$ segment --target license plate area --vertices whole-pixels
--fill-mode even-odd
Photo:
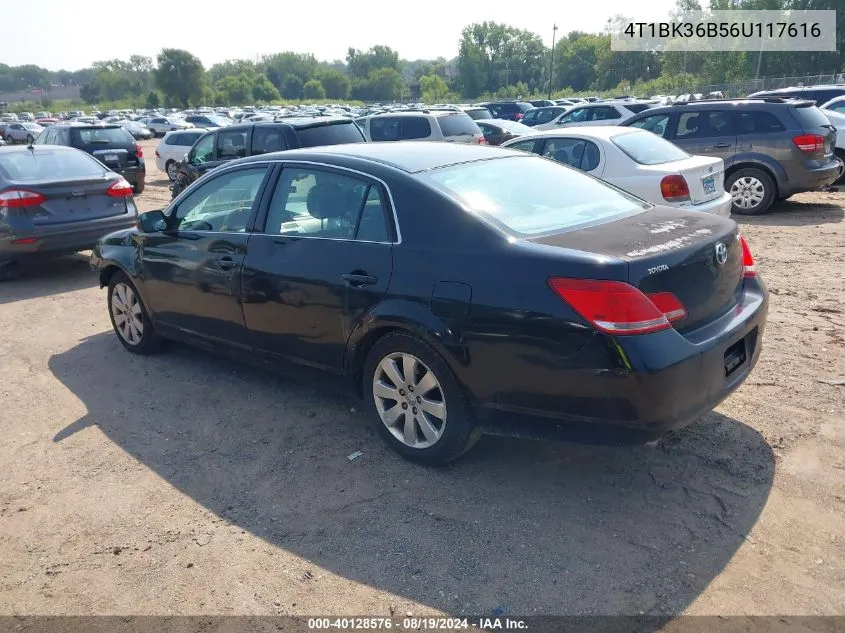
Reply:
[[[724,363],[725,377],[728,377],[744,364],[747,358],[745,340],[744,338],[731,345],[724,354]]]
[[[715,176],[711,175],[703,178],[702,180],[703,190],[705,195],[711,195],[715,193],[716,189]]]
[[[118,161],[118,158],[117,154],[111,153],[107,153],[103,155],[104,161],[105,162],[109,163],[113,163]]]

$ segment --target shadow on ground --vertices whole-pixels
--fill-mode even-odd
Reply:
[[[98,285],[98,276],[89,268],[89,255],[75,254],[68,256],[44,259],[37,259],[16,264],[14,279],[0,282],[0,305],[16,301],[66,293]]]
[[[800,226],[824,224],[834,224],[842,222],[845,215],[845,211],[842,206],[832,202],[826,202],[822,203],[789,199],[776,202],[768,213],[757,216],[745,216],[734,214],[730,217],[740,224],[786,226]]]
[[[578,614],[674,614],[686,607],[729,562],[758,518],[773,482],[774,460],[770,448],[755,430],[737,421],[714,413],[687,429],[667,437],[660,448],[600,448],[486,437],[458,463],[439,470],[407,463],[383,447],[366,414],[349,411],[356,401],[319,383],[298,383],[180,346],[153,357],[131,357],[110,333],[97,335],[50,359],[51,372],[87,406],[87,415],[57,433],[56,443],[91,425],[178,489],[215,513],[273,544],[345,578],[385,590],[449,613]],[[351,462],[346,457],[359,449],[364,455]]]

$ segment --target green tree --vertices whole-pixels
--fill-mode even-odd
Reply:
[[[301,99],[305,80],[297,74],[290,73],[284,80],[282,86],[279,90],[282,96],[288,99]]]
[[[343,73],[337,70],[329,69],[322,72],[319,79],[325,92],[325,96],[330,99],[347,99],[350,93],[351,83],[348,77]]]
[[[355,82],[352,89],[353,98],[366,101],[392,101],[401,98],[405,85],[402,76],[397,70],[390,68],[380,68],[370,72],[366,78]]]
[[[253,79],[252,90],[252,95],[255,101],[260,102],[268,102],[280,100],[281,96],[277,89],[264,74],[256,74]]]
[[[313,79],[305,83],[302,90],[303,94],[303,98],[311,100],[318,100],[326,98],[326,92],[322,84],[319,80]]]
[[[444,100],[448,91],[445,81],[437,75],[433,74],[424,76],[419,79],[420,88],[423,102],[431,104],[440,102]]]
[[[179,49],[163,49],[158,56],[158,66],[155,72],[155,78],[156,84],[169,102],[175,103],[184,108],[201,102],[206,85],[204,67],[199,59],[187,51]]]
[[[258,66],[260,71],[264,72],[268,78],[284,97],[296,99],[301,98],[302,85],[310,79],[315,78],[320,65],[314,56],[310,54],[302,54],[288,51],[265,57]]]
[[[380,69],[385,68],[394,70],[398,72],[400,67],[399,57],[398,53],[389,47],[381,45],[372,46],[368,51],[361,51],[349,47],[346,59],[349,76],[355,79],[365,79],[374,71]]]
[[[149,109],[158,109],[161,105],[160,97],[157,91],[152,90],[148,93],[145,104],[145,107]]]

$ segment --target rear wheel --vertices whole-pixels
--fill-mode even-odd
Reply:
[[[139,195],[144,192],[145,186],[145,182],[143,181],[137,181],[133,186],[133,193],[137,195]]]
[[[176,162],[173,160],[168,160],[165,166],[165,169],[168,177],[171,182],[175,182],[177,174],[176,166]]]
[[[154,330],[145,307],[135,287],[125,273],[117,272],[110,279],[108,289],[108,306],[110,318],[115,332],[122,345],[132,353],[144,355],[152,353],[159,348],[161,341]]]
[[[405,458],[432,465],[445,464],[455,459],[472,447],[480,436],[464,393],[449,366],[437,352],[422,340],[404,333],[392,333],[379,340],[370,351],[364,369],[364,394],[374,414],[378,431],[390,447]]]
[[[840,173],[838,179],[832,184],[837,185],[845,185],[845,149],[836,148],[835,154],[840,164]]]
[[[772,178],[762,170],[754,168],[744,168],[734,172],[727,178],[726,187],[733,199],[732,212],[742,215],[756,215],[764,213],[769,210],[777,194],[776,186]]]

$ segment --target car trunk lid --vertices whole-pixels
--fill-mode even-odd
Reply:
[[[717,198],[724,193],[724,164],[723,159],[698,155],[670,163],[651,166],[641,166],[640,168],[648,171],[652,170],[661,173],[672,173],[682,176],[686,182],[689,189],[690,200],[694,205],[704,203]]]
[[[116,216],[126,212],[126,198],[107,195],[107,189],[117,181],[113,176],[94,178],[82,178],[68,181],[52,182],[43,182],[32,188],[47,198],[40,205],[26,209],[27,214],[34,225],[39,226],[70,223]]]
[[[93,156],[110,169],[119,170],[127,166],[140,164],[137,155],[137,144],[129,132],[119,126],[101,127],[74,128],[73,133],[76,138],[74,145]]]

